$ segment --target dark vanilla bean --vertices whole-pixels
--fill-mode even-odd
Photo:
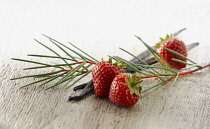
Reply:
[[[86,96],[92,93],[94,93],[94,89],[93,80],[90,80],[86,85],[84,89],[80,94],[81,95],[75,96],[70,96],[68,99],[68,101],[77,101],[81,100]]]
[[[81,90],[79,89],[84,89],[88,83],[84,83],[82,84],[77,86],[73,88],[74,91]]]

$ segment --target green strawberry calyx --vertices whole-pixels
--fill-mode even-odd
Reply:
[[[143,80],[141,78],[137,78],[136,75],[137,74],[130,74],[129,73],[128,78],[125,79],[126,85],[127,83],[129,90],[130,88],[130,94],[133,95],[131,94],[135,94],[140,97],[141,97],[140,93],[142,89],[142,86],[141,88],[140,84]]]
[[[127,66],[127,64],[122,64],[118,61],[117,61],[113,63],[113,61],[111,57],[110,57],[108,61],[112,64],[115,65],[117,65],[121,68],[123,68]],[[102,57],[101,60],[101,61],[105,61]]]
[[[122,64],[118,61],[117,61],[113,63],[112,58],[109,58],[109,62],[115,64],[113,65],[117,65],[121,68],[123,68],[127,66],[127,64]]]
[[[159,48],[161,44],[161,43],[169,39],[174,38],[174,35],[172,34],[168,35],[168,33],[165,38],[160,38],[160,42],[156,44],[156,46],[154,47]]]

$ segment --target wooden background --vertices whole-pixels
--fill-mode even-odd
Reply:
[[[189,53],[189,57],[200,64],[206,64],[210,62],[209,54],[210,46],[210,1],[206,0],[170,0],[146,0],[118,0],[114,1],[100,0],[45,0],[33,1],[21,0],[17,1],[9,0],[0,0],[0,129],[105,129],[130,129],[203,129],[210,129],[210,68],[179,78],[175,85],[168,84],[160,87],[148,93],[134,106],[130,108],[123,108],[110,103],[108,99],[100,99],[93,95],[79,102],[71,103],[66,101],[69,95],[75,94],[71,88],[67,90],[59,88],[54,90],[44,91],[35,85],[24,89],[19,89],[20,86],[32,82],[34,78],[14,81],[9,81],[10,78],[24,75],[33,74],[49,71],[49,70],[38,71],[34,70],[30,71],[22,71],[22,69],[31,66],[31,64],[13,61],[9,58],[13,57],[18,58],[33,59],[25,56],[29,53],[42,54],[47,54],[51,52],[34,42],[34,38],[44,42],[48,45],[52,45],[41,34],[46,34],[66,44],[70,41],[93,56],[98,59],[104,58],[107,59],[107,55],[120,55],[127,59],[132,58],[117,48],[122,47],[136,55],[146,49],[133,35],[141,36],[148,44],[152,45],[158,41],[159,37],[165,36],[165,34],[174,32],[185,27],[188,29],[178,37],[187,44],[199,41],[200,45]],[[152,83],[152,80],[145,83],[145,87]],[[86,77],[81,83],[90,79],[90,77]],[[38,60],[46,61],[38,58]]]

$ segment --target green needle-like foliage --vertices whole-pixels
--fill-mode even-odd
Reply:
[[[57,60],[51,63],[46,63],[24,59],[12,58],[12,60],[20,61],[37,65],[29,68],[24,68],[24,70],[40,69],[40,70],[44,68],[51,68],[50,72],[40,74],[21,76],[23,77],[17,77],[10,79],[12,80],[28,78],[34,77],[40,79],[38,80],[23,86],[21,86],[21,88],[29,86],[34,84],[41,83],[39,86],[41,86],[45,85],[54,80],[58,79],[56,83],[55,84],[51,86],[47,86],[46,90],[53,88],[60,85],[60,84],[65,83],[63,87],[68,86],[67,88],[75,84],[80,80],[89,74],[92,71],[89,69],[94,63],[98,62],[97,60],[76,46],[71,43],[69,44],[73,47],[72,48],[67,46],[60,42],[56,40],[45,35],[44,36],[49,39],[50,43],[51,43],[55,46],[60,49],[62,53],[57,52],[47,45],[35,39],[35,41],[50,51],[55,55],[34,54],[29,54],[28,56],[34,57],[45,58],[54,59],[59,59],[63,61],[65,63],[58,63],[58,61]],[[65,56],[60,56],[63,54],[67,55],[67,57]],[[87,61],[92,62],[91,64],[87,63]],[[56,70],[52,71],[52,69],[53,68]],[[64,68],[68,67],[68,69],[64,69]],[[77,63],[80,62],[82,63]]]
[[[120,48],[123,51],[135,58],[142,63],[136,64],[132,63],[120,57],[116,56],[109,56],[113,59],[123,64],[124,64],[129,68],[137,73],[139,73],[146,76],[143,76],[147,78],[153,77],[157,77],[161,82],[158,83],[142,91],[142,93],[144,93],[154,88],[164,84],[168,81],[169,77],[174,77],[174,81],[172,85],[175,83],[179,75],[177,70],[175,70],[169,66],[169,64],[165,61],[163,57],[158,54],[155,50],[143,41],[140,37],[136,36],[145,46],[156,59],[158,62],[160,66],[152,66],[147,64],[144,60],[140,59],[124,49]],[[194,62],[183,55],[177,52],[170,49],[165,49],[167,50],[191,62],[192,63],[188,63],[184,61],[177,59],[172,58],[172,60],[182,63],[190,65],[196,67],[201,67]],[[165,38],[169,38],[169,35],[168,37]]]
[[[62,84],[64,88],[68,89],[70,87],[74,85],[91,72],[90,68],[93,64],[99,62],[97,60],[79,48],[75,44],[69,43],[70,47],[48,36],[44,35],[49,41],[52,44],[61,50],[61,52],[57,52],[48,46],[35,39],[36,42],[47,49],[55,55],[32,54],[27,55],[33,57],[37,57],[45,59],[46,58],[51,59],[55,59],[57,60],[51,63],[46,63],[35,61],[25,59],[11,58],[14,60],[29,63],[35,64],[36,66],[25,68],[23,70],[41,69],[39,70],[50,68],[50,72],[39,74],[27,75],[25,76],[12,78],[11,80],[21,79],[34,77],[40,79],[33,82],[25,85],[20,88],[29,86],[40,83],[39,87],[46,85],[45,91],[46,90],[56,87]],[[142,91],[143,94],[149,90],[164,84],[168,81],[169,77],[174,77],[174,84],[179,75],[177,70],[172,69],[166,61],[151,47],[143,41],[140,37],[136,36],[145,46],[150,52],[157,60],[160,66],[152,66],[148,64],[143,60],[129,52],[124,49],[120,48],[123,51],[135,58],[141,63],[135,64],[122,58],[118,56],[109,56],[111,63],[113,58],[116,62],[115,64],[117,64],[121,66],[125,66],[130,69],[142,75],[147,78],[152,77],[157,77],[160,81],[160,82]],[[126,80],[129,85],[130,83],[130,88],[133,89],[130,93],[134,93],[138,94],[140,93],[134,92],[139,90],[138,84],[142,81],[141,77],[135,80],[136,76],[134,75],[130,77],[131,81]],[[193,67],[202,67],[194,62],[183,55],[175,51],[169,49],[165,49],[189,61],[190,63],[177,59],[171,59],[178,62],[187,64]],[[57,81],[52,85],[50,86],[46,86],[53,81]],[[62,63],[58,63],[57,59],[61,59]],[[64,54],[67,56],[60,56]]]

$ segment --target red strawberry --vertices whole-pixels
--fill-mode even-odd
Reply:
[[[112,62],[106,61],[101,61],[103,62],[96,63],[92,70],[92,75],[93,79],[94,87],[95,92],[98,97],[103,97],[108,96],[111,84],[116,75],[120,74],[118,73],[122,73],[124,72],[122,68],[115,64],[110,63]]]
[[[187,56],[187,51],[186,46],[183,41],[178,40],[180,39],[174,38],[171,36],[167,36],[166,39],[167,40],[161,39],[163,41],[157,49],[157,53],[159,53],[166,61],[169,65],[170,66],[177,69],[181,69],[186,67],[186,64],[181,63],[176,61],[173,61],[172,58],[178,59],[182,61],[186,62],[186,59],[183,58],[165,49],[166,48],[170,49],[179,53],[185,56]]]
[[[122,73],[118,75],[117,75],[113,81],[110,88],[109,98],[110,100],[111,101],[120,106],[124,106],[127,107],[132,106],[137,103],[140,97],[141,90],[141,86],[139,85],[142,81],[141,78],[136,78],[135,74],[131,75],[127,73]]]

